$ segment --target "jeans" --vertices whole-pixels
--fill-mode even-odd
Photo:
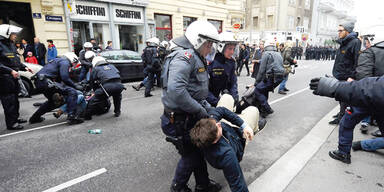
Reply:
[[[280,84],[279,89],[279,91],[284,91],[285,88],[286,90],[286,83],[288,79],[288,74],[284,76],[283,80]]]
[[[80,91],[80,94],[78,90],[77,102],[76,102],[78,107],[80,107],[81,111],[84,111],[86,109],[87,105],[87,103],[84,96]],[[65,104],[60,107],[60,108],[63,112],[68,113],[67,106],[67,104]]]
[[[379,138],[370,139],[361,141],[361,145],[363,150],[368,151],[376,151],[378,149],[383,149],[384,147],[384,139],[383,137],[379,137]]]

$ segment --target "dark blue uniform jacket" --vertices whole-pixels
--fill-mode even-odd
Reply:
[[[63,57],[64,58],[57,58],[52,60],[43,67],[37,74],[40,75],[44,75],[52,79],[54,79],[58,82],[62,82],[66,85],[75,88],[75,84],[74,83],[70,78],[70,76],[69,71],[72,66],[72,65],[68,59]]]
[[[211,105],[216,106],[219,100],[220,93],[225,90],[228,90],[230,95],[237,101],[239,96],[238,97],[237,77],[235,74],[236,64],[234,59],[226,59],[221,53],[217,53],[213,62],[208,66],[209,80],[209,94],[207,100]]]

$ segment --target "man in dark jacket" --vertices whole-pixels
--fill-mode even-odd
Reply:
[[[160,42],[158,38],[152,38],[149,43],[149,46],[143,50],[142,56],[141,56],[145,66],[145,69],[144,69],[147,74],[148,80],[144,83],[145,89],[144,97],[149,97],[154,96],[150,93],[154,84],[155,78],[156,78],[158,85],[160,81],[160,79],[162,66],[161,63],[161,59],[159,54],[158,47]]]
[[[280,53],[278,53],[276,48],[273,42],[269,42],[265,48],[265,52],[264,52],[262,57],[260,66],[255,82],[255,86],[254,95],[259,105],[258,107],[260,112],[261,116],[265,117],[270,114],[274,112],[268,103],[268,93],[273,90],[283,81],[285,70],[283,66],[283,59]]]
[[[32,73],[30,69],[20,62],[20,60],[17,55],[16,48],[14,42],[16,40],[17,34],[23,29],[12,25],[4,24],[0,26],[0,99],[4,110],[4,114],[6,123],[6,128],[10,130],[16,130],[23,129],[23,126],[19,124],[27,121],[19,118],[19,105],[18,94],[20,90],[18,79],[19,75],[18,71],[28,71]]]
[[[28,52],[32,52],[33,54],[34,50],[33,52],[33,47],[30,43],[29,45],[28,42],[24,39],[22,39],[22,46],[24,49],[23,57],[26,58],[27,58],[27,54]]]
[[[219,108],[212,109],[208,112],[211,118],[199,120],[190,132],[192,143],[203,150],[205,159],[215,168],[223,170],[226,179],[230,187],[232,192],[247,192],[248,189],[239,163],[242,159],[244,151],[246,139],[242,138],[245,136],[251,140],[253,136],[253,130],[238,116],[233,112],[223,107],[217,107]],[[240,128],[233,127],[219,120],[224,119]]]
[[[92,66],[92,63],[88,60],[85,57],[85,53],[88,51],[93,51],[93,47],[92,43],[88,42],[85,42],[83,46],[84,49],[79,52],[79,60],[81,64],[80,74],[79,77],[78,81],[80,82],[87,78],[87,74]]]
[[[241,46],[239,59],[240,63],[237,69],[238,75],[239,77],[243,68],[244,64],[247,70],[247,76],[248,76],[250,75],[249,70],[248,64],[249,60],[249,58],[250,54],[248,50],[244,44],[241,45]]]
[[[256,78],[260,65],[260,61],[263,53],[264,51],[264,41],[260,41],[259,45],[259,49],[256,50],[254,54],[252,59],[253,67],[252,78]]]
[[[384,130],[384,77],[370,77],[357,81],[348,82],[344,81],[338,81],[337,79],[324,77],[311,79],[310,87],[315,95],[325,96],[334,98],[338,101],[344,102],[352,106],[357,106],[348,109],[348,113],[346,113],[340,123],[339,132],[339,141],[338,150],[330,151],[329,154],[333,159],[339,160],[347,164],[351,163],[350,152],[352,146],[353,134],[353,130],[356,124],[357,124],[364,118],[369,115],[372,115],[377,121],[380,131],[383,132]]]
[[[47,51],[47,50],[44,44],[40,43],[40,42],[39,38],[35,37],[34,40],[34,45],[33,50],[34,55],[37,59],[39,64],[43,66],[45,65],[45,58]]]
[[[339,38],[338,43],[340,44],[340,48],[337,51],[336,59],[334,65],[332,73],[335,78],[340,81],[353,81],[356,77],[355,69],[357,65],[358,61],[359,51],[360,51],[361,43],[357,37],[357,33],[353,32],[354,27],[354,23],[348,22],[343,24],[339,25],[338,30]],[[333,124],[338,124],[343,116],[344,115],[347,104],[343,102],[340,102],[340,111],[337,118],[328,123]]]

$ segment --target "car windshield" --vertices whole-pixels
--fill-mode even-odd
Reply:
[[[101,53],[101,56],[105,57],[108,60],[141,60],[141,59],[140,55],[136,52],[127,50],[118,50],[116,51],[106,51]]]

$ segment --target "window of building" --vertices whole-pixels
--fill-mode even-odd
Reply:
[[[93,29],[93,34],[96,41],[100,46],[102,49],[106,47],[107,41],[113,40],[111,38],[109,24],[92,23]]]
[[[293,16],[288,16],[288,24],[287,22],[288,26],[287,25],[288,29],[293,29],[295,25],[295,21]]]
[[[240,28],[238,29],[243,29],[243,19],[241,18],[231,18],[231,26],[234,26],[234,24],[240,24]]]
[[[172,38],[172,22],[171,20],[172,16],[170,15],[159,14],[155,14],[156,31],[156,35],[160,40],[161,41],[170,41]]]
[[[183,19],[183,28],[185,32],[186,30],[186,28],[193,22],[197,20],[198,19],[194,17],[190,17],[184,16]]]
[[[310,9],[311,4],[310,6],[311,3],[311,0],[305,0],[305,9]]]
[[[274,16],[272,15],[268,15],[267,18],[267,28],[271,29],[272,27],[273,29],[274,21]]]
[[[220,34],[222,31],[222,21],[220,20],[216,20],[208,19],[208,22],[212,23],[214,25]]]
[[[289,0],[289,5],[294,6],[296,6],[296,0]]]
[[[254,29],[258,29],[259,27],[258,23],[259,25],[259,20],[258,16],[254,16],[256,17],[253,17],[253,27]]]

